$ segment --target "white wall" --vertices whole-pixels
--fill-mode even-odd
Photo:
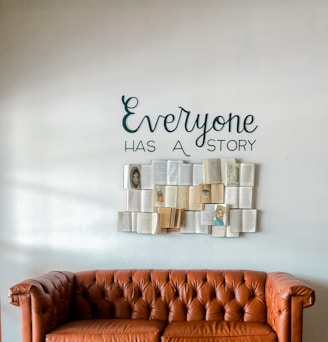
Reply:
[[[326,218],[328,180],[327,140],[328,34],[328,4],[324,1],[219,1],[173,0],[43,1],[3,0],[0,5],[0,252],[3,342],[19,341],[19,310],[7,303],[8,288],[18,281],[54,269],[79,270],[97,268],[242,268],[286,271],[295,274],[315,288],[317,297],[315,306],[305,311],[304,342],[321,342],[328,339],[326,319],[328,296],[327,244],[328,238]],[[157,158],[172,158],[199,161],[203,158],[219,158],[233,156],[258,163],[257,206],[260,211],[259,232],[236,239],[215,239],[208,236],[143,236],[116,232],[116,212],[125,208],[122,186],[122,167],[123,163],[144,162]],[[158,127],[154,135],[143,131],[135,135],[124,132],[121,121],[124,113],[121,95],[138,96],[140,113],[152,115],[178,113],[178,105],[197,113],[254,115],[259,128],[250,136],[257,140],[252,151],[208,151],[194,146],[195,133],[187,133],[182,129],[170,135]],[[156,152],[124,152],[124,142],[134,140],[156,140]],[[192,156],[188,159],[179,151],[172,152],[172,146],[179,138]],[[210,137],[217,139],[238,139],[246,136],[218,132]]]

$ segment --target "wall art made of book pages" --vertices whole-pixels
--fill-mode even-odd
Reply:
[[[238,237],[246,233],[253,233],[257,231],[257,210],[255,206],[255,185],[256,167],[254,163],[241,161],[234,158],[223,158],[219,159],[204,159],[197,163],[191,163],[183,160],[157,159],[152,160],[147,164],[124,164],[123,169],[123,187],[126,194],[126,207],[124,211],[118,212],[118,231],[145,234],[169,234],[173,233],[188,234],[209,234],[213,237]]]

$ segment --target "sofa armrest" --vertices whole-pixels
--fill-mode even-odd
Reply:
[[[75,277],[74,273],[54,271],[32,279],[28,279],[13,286],[9,289],[9,300],[10,304],[20,307],[21,317],[21,328],[22,342],[44,342],[46,333],[61,324],[69,320],[72,298],[74,281]]]
[[[313,305],[315,300],[315,292],[300,280],[290,274],[281,272],[272,272],[267,275],[265,294],[266,294],[267,312],[267,320],[270,325],[277,334],[279,342],[302,342],[302,330],[303,308],[309,307]]]

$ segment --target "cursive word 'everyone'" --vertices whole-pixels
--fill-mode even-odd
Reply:
[[[162,126],[165,131],[170,133],[176,131],[179,127],[183,127],[187,133],[195,131],[200,133],[195,140],[196,146],[203,147],[207,139],[207,134],[212,131],[219,132],[225,130],[230,133],[253,133],[258,127],[255,123],[255,119],[253,115],[247,115],[243,117],[239,115],[230,113],[230,114],[226,116],[219,115],[211,119],[208,113],[202,115],[200,114],[192,115],[191,112],[178,105],[179,111],[177,115],[172,114],[158,115],[154,119],[147,115],[141,115],[134,125],[129,122],[130,117],[139,115],[134,111],[138,107],[139,101],[137,97],[130,97],[126,98],[123,94],[122,98],[122,102],[124,106],[125,112],[122,122],[124,130],[130,133],[136,133],[142,128],[149,130],[149,132],[154,132],[158,126]]]

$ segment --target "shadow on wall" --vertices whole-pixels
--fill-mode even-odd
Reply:
[[[328,300],[328,282],[322,279],[306,278],[302,277],[304,282],[309,286],[315,290],[316,299],[313,307],[304,310],[303,323],[303,341],[316,342],[328,341],[328,326],[327,322]]]
[[[2,242],[0,240],[0,268],[3,278],[0,284],[0,292],[1,304],[0,331],[2,334],[2,339],[1,341],[21,341],[21,334],[20,315],[19,308],[11,305],[8,300],[8,292],[10,287],[23,280],[31,278],[56,269],[74,270],[83,268],[82,262],[73,257],[71,252],[64,249],[58,253],[58,250],[47,247],[24,246],[17,244]],[[89,251],[85,251],[81,258],[85,262]]]

